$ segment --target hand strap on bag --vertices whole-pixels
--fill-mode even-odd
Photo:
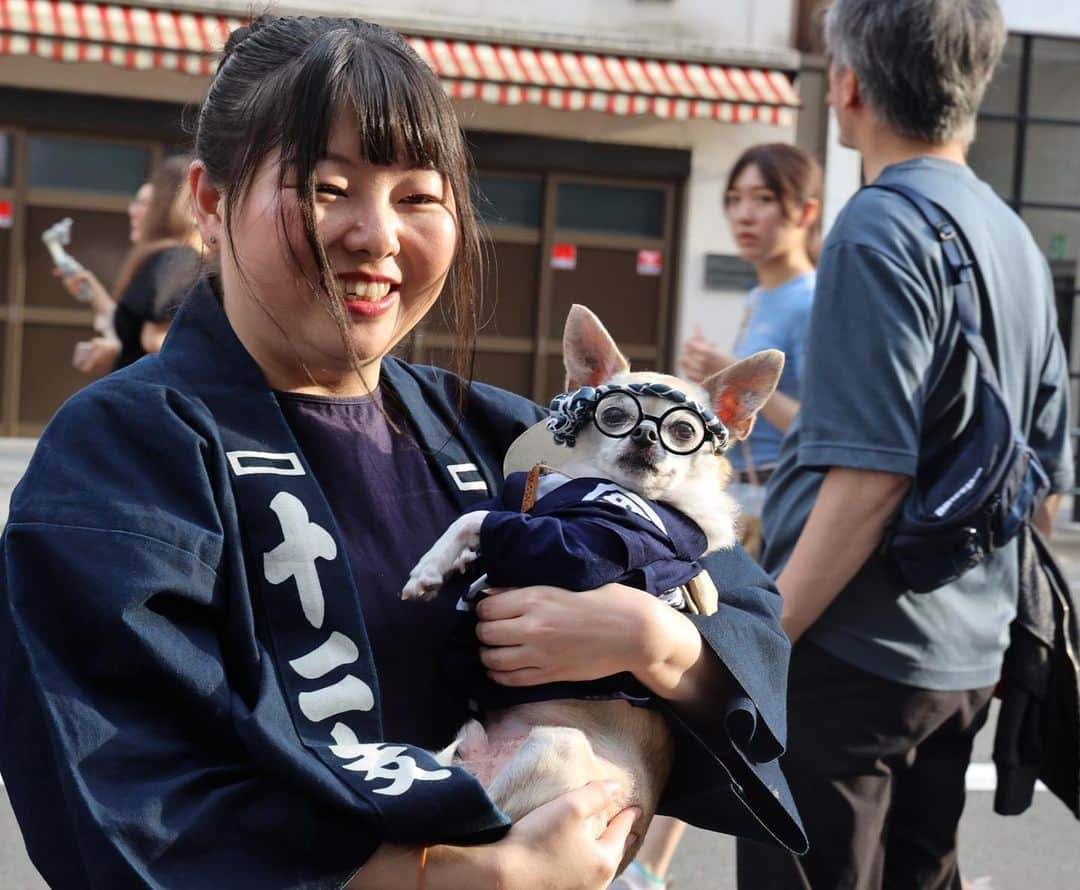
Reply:
[[[1002,393],[994,364],[976,319],[975,262],[964,247],[959,226],[945,210],[912,188],[897,184],[874,184],[868,187],[896,193],[911,203],[937,234],[949,269],[961,330],[979,365],[986,382],[998,395],[1006,410],[1008,404]],[[1014,430],[1018,428],[1009,410],[1009,421]]]

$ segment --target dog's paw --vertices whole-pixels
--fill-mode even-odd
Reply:
[[[470,547],[466,547],[462,551],[453,565],[454,570],[462,573],[466,572],[469,566],[478,558],[478,554],[477,550]]]
[[[411,571],[408,581],[403,589],[401,596],[402,600],[409,600],[430,601],[436,597],[443,584],[443,575],[422,563]]]

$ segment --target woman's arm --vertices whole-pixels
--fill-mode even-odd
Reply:
[[[90,289],[90,306],[96,315],[103,315],[112,310],[116,302],[108,292],[94,273],[87,269],[69,276],[62,276],[58,270],[53,270],[54,275],[61,278],[65,289],[74,297],[78,297],[83,285],[88,285]]]
[[[589,681],[627,671],[657,696],[690,713],[714,707],[724,689],[726,673],[715,653],[705,644],[697,627],[685,616],[649,593],[620,584],[609,584],[594,590],[579,592],[543,586],[496,591],[477,605],[477,636],[484,647],[481,658],[493,681],[508,686],[529,686],[558,681]]]
[[[171,320],[161,321],[148,320],[143,322],[140,334],[140,344],[145,353],[152,354],[159,352],[171,324]]]

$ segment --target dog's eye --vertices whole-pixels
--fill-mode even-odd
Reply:
[[[608,426],[618,426],[624,424],[629,418],[629,414],[623,408],[616,406],[612,406],[604,409],[601,413],[601,422]]]
[[[670,426],[670,430],[676,439],[682,442],[689,442],[693,440],[697,434],[697,431],[691,423],[684,421],[678,421]]]

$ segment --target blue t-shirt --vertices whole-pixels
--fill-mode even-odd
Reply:
[[[805,341],[815,287],[815,274],[808,272],[771,289],[756,288],[747,295],[745,311],[750,313],[743,332],[734,348],[735,358],[742,359],[760,350],[775,348],[785,352],[785,365],[777,390],[797,401],[805,363]],[[777,462],[784,433],[759,414],[749,440],[749,460],[757,470],[774,467]],[[746,450],[740,442],[727,455],[736,470],[745,469],[748,463]]]
[[[444,596],[424,605],[401,601],[402,589],[412,567],[460,513],[450,495],[432,473],[427,459],[399,417],[394,422],[403,432],[393,432],[381,408],[382,397],[332,398],[277,392],[277,400],[328,501],[346,543],[346,555],[357,585],[363,619],[377,670],[381,699],[384,736],[432,749],[447,744],[467,718],[467,692],[463,678],[446,673],[446,652],[455,618],[455,601]]]
[[[800,412],[783,443],[779,465],[769,482],[764,512],[765,568],[777,574],[787,561],[814,504],[824,475],[831,466],[915,475],[923,453],[924,426],[938,438],[954,439],[971,415],[976,364],[960,334],[954,297],[936,233],[901,196],[874,188],[857,193],[840,214],[822,250],[808,336]],[[1055,492],[1072,487],[1072,463],[1068,436],[1067,367],[1057,327],[1051,278],[1044,258],[1022,220],[965,166],[938,159],[922,158],[890,166],[881,174],[880,183],[904,183],[944,206],[960,226],[978,262],[994,323],[981,326],[996,363],[1010,411],[1049,473]],[[818,646],[864,670],[909,685],[938,690],[970,690],[997,682],[1017,596],[1016,541],[952,584],[926,595],[904,590],[882,556],[875,553],[805,635]]]

